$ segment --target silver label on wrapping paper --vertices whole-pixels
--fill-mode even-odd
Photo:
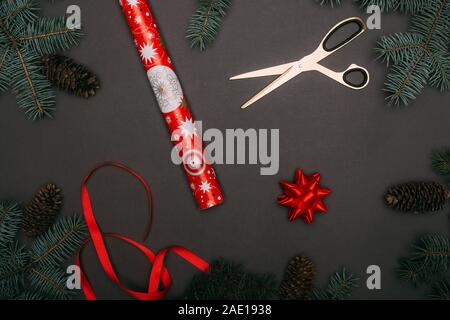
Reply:
[[[179,107],[182,102],[183,98],[183,92],[178,78],[174,72],[171,68],[164,66],[160,65],[152,68],[148,70],[147,75],[151,84],[160,108],[163,113],[167,113],[171,112],[175,110]]]

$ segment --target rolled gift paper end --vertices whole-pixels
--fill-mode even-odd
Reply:
[[[223,203],[224,199],[222,191],[214,170],[206,158],[200,131],[195,125],[195,121],[186,102],[181,85],[177,76],[171,60],[162,42],[159,31],[150,8],[146,0],[121,0],[119,1],[133,37],[135,44],[151,85],[172,139],[176,146],[191,190],[200,209],[208,209]]]

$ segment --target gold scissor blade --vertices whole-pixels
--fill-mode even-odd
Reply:
[[[275,90],[292,79],[298,75],[302,72],[300,66],[294,64],[278,78],[266,87],[241,107],[242,109],[246,109],[247,108],[262,98]]]
[[[230,80],[235,80],[252,78],[270,76],[280,75],[286,72],[289,68],[293,66],[296,62],[291,62],[293,63],[289,63],[276,66],[272,67],[249,72],[232,77]]]

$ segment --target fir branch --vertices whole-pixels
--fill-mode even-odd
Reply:
[[[378,60],[384,62],[389,66],[391,63],[395,65],[400,63],[403,61],[410,61],[415,56],[419,53],[428,50],[422,45],[423,40],[422,36],[416,34],[406,33],[398,33],[388,36],[383,36],[380,40],[377,47],[374,51],[376,55]]]
[[[440,56],[436,55],[432,55],[430,58],[430,62],[431,72],[429,81],[430,85],[438,89],[442,92],[446,90],[450,90],[450,55],[444,55]]]
[[[429,8],[423,9],[420,14],[414,17],[412,23],[411,32],[423,36],[422,46],[427,50],[416,53],[412,62],[408,61],[403,61],[392,68],[391,73],[388,75],[385,89],[388,93],[387,99],[391,105],[397,106],[401,103],[407,105],[419,95],[426,83],[428,83],[431,72],[430,67],[430,53],[437,53],[442,50],[443,45],[448,46],[448,27],[450,16],[449,0],[442,0],[434,2]]]
[[[410,283],[415,286],[420,283],[445,272],[450,268],[450,242],[448,238],[437,235],[425,235],[419,239],[418,243],[413,246],[412,253],[406,259],[402,259],[398,271],[399,278]]]
[[[383,12],[395,11],[399,11],[404,13],[415,14],[419,13],[425,8],[430,6],[430,0],[355,0],[360,6],[365,8],[369,6],[374,5],[379,6]]]
[[[365,8],[366,8],[373,5],[380,7],[381,11],[384,12],[394,11],[399,8],[399,0],[355,0],[355,1],[360,7]]]
[[[417,287],[421,280],[422,276],[422,271],[421,273],[422,266],[417,262],[410,259],[401,259],[399,263],[399,267],[397,271],[398,276],[401,281],[410,283],[412,286]]]
[[[183,299],[192,300],[262,300],[274,298],[277,290],[277,284],[273,275],[269,274],[257,274],[246,271],[242,265],[232,262],[224,260],[218,260],[211,263],[211,272],[199,274],[194,276],[189,286],[183,295]]]
[[[330,279],[327,285],[324,289],[314,289],[311,296],[311,299],[316,300],[344,300],[350,297],[353,291],[353,289],[357,287],[357,283],[359,279],[352,274],[347,273],[345,269],[340,272],[336,272]]]
[[[450,278],[446,278],[446,279],[440,281],[434,284],[432,288],[430,295],[429,293],[429,298],[436,300],[450,300]]]
[[[47,266],[45,267],[39,267],[31,269],[31,273],[29,277],[30,283],[36,295],[49,299],[53,299],[66,300],[72,297],[76,293],[69,289],[66,284],[67,278],[66,271],[59,267],[55,267]]]
[[[13,62],[11,67],[12,75],[12,86],[17,96],[19,107],[23,109],[31,120],[41,119],[45,117],[51,118],[54,110],[55,94],[51,87],[50,83],[40,71],[39,64],[39,57],[36,55],[31,53],[25,54],[21,48],[14,48],[16,49],[14,62]]]
[[[433,50],[428,51],[434,51],[439,48],[438,52],[448,52],[448,43],[450,39],[450,36],[448,32],[448,28],[450,24],[449,18],[450,10],[449,4],[450,0],[437,0],[433,1],[429,1],[430,5],[422,10],[419,15],[414,16],[411,22],[410,32],[416,33],[425,37],[424,46]]]
[[[41,18],[36,23],[29,26],[27,32],[17,38],[20,41],[25,45],[29,45],[34,51],[40,55],[51,54],[71,48],[71,47],[79,44],[81,33],[78,29],[67,29],[65,17],[52,17],[50,18]]]
[[[425,55],[424,53],[420,53],[418,57],[412,61],[405,61],[393,66],[388,74],[384,89],[388,94],[386,99],[392,107],[398,107],[402,104],[406,106],[420,94],[428,80],[429,72],[427,63],[422,59]]]
[[[333,7],[341,5],[341,0],[315,0],[315,2],[316,2],[323,6],[328,6]]]
[[[24,248],[20,247],[16,241],[8,248],[7,252],[2,253],[0,257],[0,299],[11,299],[17,295],[23,287],[25,280],[25,275],[23,271],[26,264],[28,260],[28,256]]]
[[[2,201],[0,204],[0,257],[6,249],[10,249],[11,245],[15,242],[16,237],[21,227],[21,223],[23,215],[23,212],[17,203],[10,201]]]
[[[187,29],[186,36],[189,41],[192,48],[197,48],[201,51],[203,51],[213,43],[218,33],[221,23],[222,18],[225,16],[232,3],[231,0],[200,0],[199,3],[200,6],[196,12],[192,16]]]
[[[432,167],[436,173],[443,176],[444,178],[449,179],[450,177],[450,148],[444,148],[437,150],[433,151],[432,156]]]
[[[64,50],[78,44],[81,34],[79,30],[74,30],[66,28],[65,17],[47,18],[38,18],[36,12],[39,8],[35,0],[0,0],[0,91],[4,91],[10,87],[15,91],[19,107],[23,109],[30,119],[35,120],[45,118],[51,118],[55,104],[55,94],[49,81],[41,74],[41,55]]]
[[[10,29],[15,32],[16,32],[35,22],[38,17],[36,13],[39,9],[38,0],[4,0],[0,2],[0,21],[6,25]]]
[[[44,234],[35,239],[30,250],[31,260],[34,265],[49,267],[57,266],[61,264],[71,257],[82,244],[85,240],[87,235],[87,229],[83,217],[76,215],[69,218],[63,218],[58,221]]]
[[[13,298],[13,300],[33,301],[47,300],[46,299],[46,297],[44,297],[37,293],[33,291],[25,291],[21,293]]]
[[[395,8],[402,12],[412,14],[417,14],[431,6],[433,1],[427,0],[398,0],[398,6]]]
[[[8,73],[6,69],[6,63],[9,52],[9,48],[7,47],[0,47],[0,92],[7,90],[9,86],[9,80]]]

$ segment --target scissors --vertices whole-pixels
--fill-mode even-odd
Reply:
[[[260,77],[280,75],[278,78],[242,106],[242,110],[247,108],[262,98],[304,72],[311,71],[317,71],[347,87],[356,90],[360,90],[364,88],[369,84],[370,78],[369,72],[366,69],[355,64],[350,65],[344,72],[335,72],[319,64],[320,61],[347,45],[367,30],[363,21],[357,17],[351,17],[340,22],[329,31],[322,41],[319,46],[314,52],[295,62],[285,64],[273,67],[246,73],[230,78],[230,80],[244,79]],[[341,31],[348,25],[356,25],[356,30],[350,36],[337,44],[330,44],[330,40],[336,32]],[[350,82],[349,76],[356,73],[362,74],[362,81],[358,83]]]

